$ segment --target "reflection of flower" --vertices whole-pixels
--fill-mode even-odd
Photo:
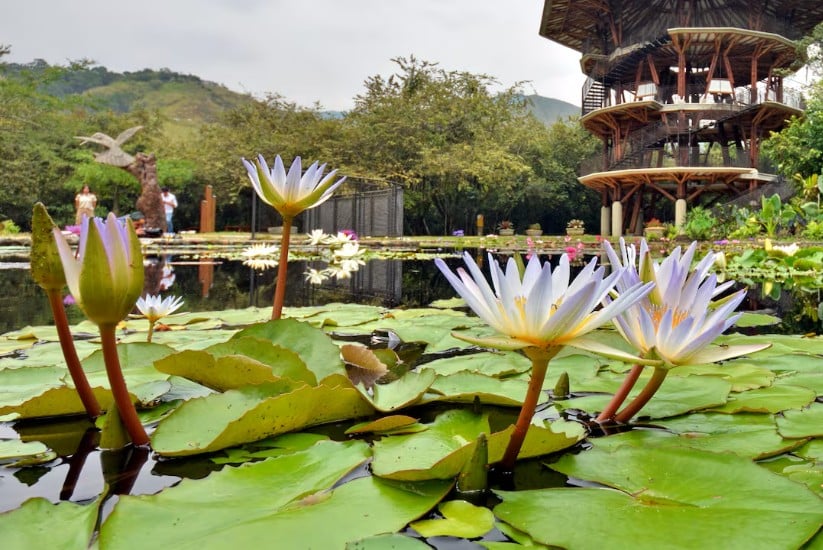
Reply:
[[[304,274],[307,281],[312,284],[321,284],[328,278],[326,274],[322,271],[313,268],[309,268]]]
[[[263,270],[275,267],[277,264],[277,254],[278,250],[276,246],[272,245],[267,245],[258,243],[244,249],[240,254],[245,258],[243,264],[248,266],[256,270]]]
[[[269,169],[263,156],[259,154],[256,166],[244,158],[242,161],[247,170],[249,178],[258,196],[277,210],[283,218],[283,231],[280,243],[280,255],[272,309],[272,320],[281,318],[287,282],[288,252],[292,225],[294,217],[307,209],[318,206],[330,198],[333,192],[346,178],[341,178],[335,182],[334,177],[337,171],[333,170],[324,177],[325,164],[313,163],[303,174],[300,156],[294,159],[287,174],[279,154],[275,159],[273,167]]]

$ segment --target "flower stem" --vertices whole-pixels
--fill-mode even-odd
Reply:
[[[510,440],[500,464],[504,470],[513,470],[514,466],[523,443],[536,408],[550,360],[559,352],[562,346],[554,346],[547,348],[526,348],[525,354],[532,362],[531,374],[527,392]]]
[[[272,313],[272,320],[281,319],[283,305],[285,296],[287,273],[288,257],[288,253],[292,223],[292,218],[284,216],[283,219],[282,233],[280,247],[280,253]]]
[[[625,377],[621,385],[608,404],[595,420],[600,423],[612,420],[619,407],[621,406],[636,383],[644,367],[643,365],[636,364]]]
[[[154,330],[155,322],[150,320],[149,322],[149,326],[147,338],[147,343],[151,343]]]
[[[60,289],[51,289],[47,292],[64,358],[75,388],[88,416],[93,419],[101,415],[102,411],[82,368],[80,363],[69,327],[68,320],[61,298]]]
[[[99,327],[102,343],[102,349],[108,378],[118,411],[126,429],[134,445],[140,446],[149,444],[149,439],[139,419],[135,408],[127,389],[122,372],[116,347],[116,325],[102,325]]]
[[[625,423],[631,420],[633,416],[639,412],[652,397],[663,383],[668,373],[668,369],[655,367],[651,378],[641,392],[635,397],[633,401],[615,416],[615,420],[621,423]]]

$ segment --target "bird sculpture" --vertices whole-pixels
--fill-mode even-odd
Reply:
[[[81,144],[94,143],[104,146],[105,150],[95,153],[95,160],[100,163],[123,168],[131,164],[135,161],[136,158],[122,150],[121,146],[137,132],[143,127],[141,126],[136,126],[123,131],[115,139],[101,132],[97,132],[90,136],[74,136],[81,140]]]

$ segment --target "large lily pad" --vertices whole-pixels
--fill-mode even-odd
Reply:
[[[725,403],[731,388],[731,382],[717,378],[690,376],[686,377],[668,376],[661,387],[654,396],[639,412],[638,417],[646,417],[654,419],[672,417],[692,411],[708,408]],[[592,412],[603,410],[611,396],[599,395],[571,399],[557,402],[557,406],[562,409],[577,408]],[[646,378],[641,378],[626,403],[636,395],[644,385]]]
[[[76,549],[88,548],[90,543],[97,519],[98,503],[83,505],[67,502],[54,504],[43,498],[34,498],[25,502],[20,508],[0,515],[0,533],[2,533],[2,548],[10,550],[21,550],[33,548]]]
[[[253,337],[263,339],[295,352],[315,374],[318,382],[330,376],[339,375],[346,376],[345,368],[337,345],[321,330],[299,321],[292,319],[281,319],[247,327],[234,335],[232,340],[247,337]]]
[[[323,385],[311,386],[283,379],[278,382],[246,387],[187,401],[160,422],[151,438],[153,450],[164,456],[180,456],[213,451],[314,425],[373,414],[374,409],[355,388]]]
[[[785,384],[775,384],[769,387],[757,389],[731,395],[727,403],[711,410],[718,412],[729,413],[746,412],[775,413],[785,410],[803,407],[811,403],[815,398],[815,393],[807,388]]]
[[[490,432],[487,415],[474,413],[468,410],[457,409],[443,412],[429,425],[427,430],[414,434],[385,437],[374,443],[372,470],[374,474],[383,477],[406,480],[450,479],[455,477],[472,455],[479,434]],[[584,437],[584,428],[579,424],[559,421],[546,428],[535,425],[531,425],[519,456],[522,458],[547,454],[570,447]],[[500,462],[512,432],[512,426],[506,430],[488,435],[488,463]]]
[[[368,445],[355,442],[343,443],[321,442],[310,449],[221,472],[199,481],[184,481],[179,486],[154,496],[123,497],[101,529],[101,547],[112,548],[152,547],[181,549],[253,547],[266,539],[288,548],[343,548],[347,542],[382,533],[397,531],[432,508],[451,488],[451,482],[403,484],[367,477],[356,479],[332,489],[333,483],[368,457]]]
[[[566,455],[550,467],[568,475],[604,484],[615,489],[550,489],[497,493],[504,502],[493,509],[497,517],[526,532],[539,542],[569,548],[616,548],[655,549],[672,547],[689,548],[759,549],[798,548],[818,530],[823,519],[823,508],[818,497],[802,486],[757,466],[747,459],[728,454],[719,454],[687,449],[649,449],[620,447],[611,452],[596,448],[576,455]]]
[[[782,416],[777,419],[777,424],[779,431],[784,437],[790,438],[823,437],[823,403],[816,402],[812,404],[807,408],[799,410],[788,410],[784,412]]]

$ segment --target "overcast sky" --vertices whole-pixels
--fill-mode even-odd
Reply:
[[[363,81],[374,75],[388,76],[397,71],[390,58],[414,55],[419,59],[439,63],[440,68],[488,74],[506,88],[519,81],[530,81],[525,90],[579,105],[583,78],[579,68],[579,54],[539,36],[538,31],[544,0],[136,0],[2,0],[0,7],[0,43],[12,47],[4,61],[26,63],[38,58],[60,65],[85,58],[116,72],[166,68],[225,85],[229,89],[261,96],[275,92],[300,105],[309,107],[318,101],[324,109],[345,110],[352,107],[354,96],[363,92]]]

